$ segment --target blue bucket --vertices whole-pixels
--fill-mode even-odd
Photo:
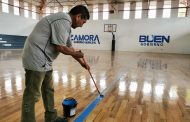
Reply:
[[[64,99],[62,104],[63,108],[64,113],[63,111],[65,117],[71,117],[75,115],[76,114],[76,110],[77,102],[74,98],[70,97],[65,99]]]

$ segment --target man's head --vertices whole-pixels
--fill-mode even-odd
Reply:
[[[78,27],[82,27],[85,22],[86,24],[86,22],[90,17],[89,11],[88,10],[85,6],[81,5],[78,5],[74,7],[69,11],[69,15],[71,16],[72,20],[72,28],[74,28],[74,29]]]

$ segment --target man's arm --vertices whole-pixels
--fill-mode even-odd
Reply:
[[[88,64],[87,64],[82,60],[80,59],[84,57],[84,54],[80,51],[74,51],[76,50],[72,47],[69,47],[65,46],[55,45],[56,50],[66,55],[71,55],[74,59],[80,63],[82,67],[86,68],[88,71],[90,68]]]
[[[78,51],[76,51],[72,48],[66,46],[56,45],[55,46],[56,50],[66,55],[71,55],[72,57],[79,58],[83,58],[84,54],[82,52]]]
[[[83,67],[88,70],[90,70],[90,69],[89,65],[85,62],[83,62],[85,61],[80,58],[74,57],[73,58],[78,61],[81,65]],[[74,51],[76,50],[74,48],[70,48]],[[78,51],[81,52],[81,50]],[[83,57],[84,59],[84,56]]]

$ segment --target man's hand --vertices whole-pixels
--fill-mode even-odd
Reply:
[[[75,51],[74,48],[68,47],[67,46],[55,45],[56,50],[66,55],[70,55],[75,58],[77,59],[78,58],[83,58],[84,56],[84,54],[79,50],[80,51]]]
[[[90,66],[85,62],[84,62],[80,64],[82,65],[81,66],[88,70],[90,70]]]
[[[65,46],[55,45],[56,50],[66,55],[70,55],[81,64],[81,66],[88,70],[90,70],[90,68],[88,64],[84,61],[84,54],[81,50],[77,51],[76,52],[74,48],[72,48]]]
[[[90,70],[90,66],[88,65],[84,58],[82,58],[82,63],[81,64],[85,69]]]
[[[84,56],[83,51],[82,53],[79,49],[79,51],[75,51],[74,55],[73,56],[73,57],[78,58],[83,58]]]

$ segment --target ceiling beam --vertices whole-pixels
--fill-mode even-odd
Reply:
[[[57,0],[56,0],[59,5],[63,7],[63,5]]]
[[[39,7],[39,11],[42,11],[45,6],[46,0],[41,0]]]
[[[87,7],[88,5],[88,4],[86,0],[83,1],[86,3]]]

